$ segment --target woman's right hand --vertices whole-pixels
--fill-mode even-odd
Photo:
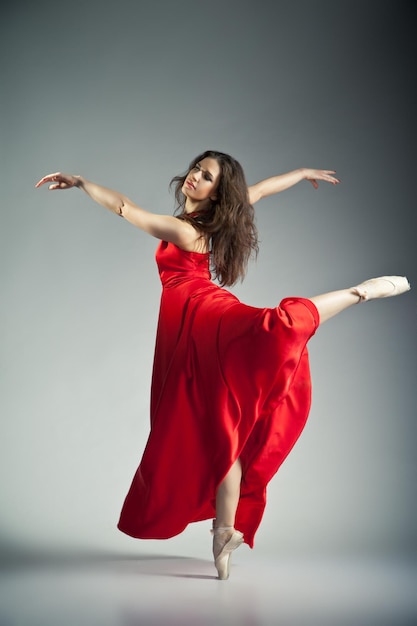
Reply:
[[[51,183],[48,188],[49,190],[66,189],[79,186],[81,181],[81,177],[79,176],[69,175],[58,172],[56,173],[47,175],[40,180],[35,186],[37,188],[47,183]]]

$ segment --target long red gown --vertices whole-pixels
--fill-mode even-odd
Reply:
[[[181,533],[189,523],[215,517],[215,494],[218,486],[236,459],[240,457],[243,473],[235,526],[244,533],[245,541],[251,548],[266,505],[266,487],[296,442],[306,422],[310,406],[311,384],[306,344],[317,328],[319,321],[317,309],[309,299],[285,298],[277,308],[257,308],[245,305],[229,292],[211,282],[208,254],[184,251],[171,243],[160,242],[156,256],[163,289],[156,342],[151,397],[151,431],[142,459],[124,503],[118,527],[124,533],[141,539],[165,539]]]

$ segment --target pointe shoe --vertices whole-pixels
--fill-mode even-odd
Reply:
[[[243,533],[234,529],[234,527],[218,527],[211,530],[213,537],[213,554],[218,575],[219,580],[226,580],[229,578],[231,555],[231,553],[243,543]]]
[[[406,277],[398,276],[384,276],[376,278],[370,279],[353,288],[355,293],[360,298],[359,302],[365,301],[373,299],[390,297],[399,295],[411,289],[411,287]]]

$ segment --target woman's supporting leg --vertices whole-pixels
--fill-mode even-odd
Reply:
[[[219,580],[225,580],[229,578],[230,561],[232,552],[242,544],[244,539],[242,533],[234,529],[235,517],[240,495],[240,491],[242,472],[240,460],[237,459],[222,482],[219,486],[216,495],[216,518],[213,524],[213,553],[215,564],[218,574]]]
[[[240,489],[242,473],[241,464],[239,459],[237,459],[222,482],[219,486],[216,495],[216,514],[215,527],[230,528],[234,528],[235,517],[240,495]]]
[[[310,298],[317,308],[320,316],[320,322],[322,323],[353,305],[363,301],[379,298],[384,298],[399,295],[409,290],[410,286],[406,278],[399,276],[386,276],[378,278],[370,279],[355,287],[327,293]]]

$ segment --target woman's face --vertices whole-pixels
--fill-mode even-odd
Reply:
[[[187,199],[193,202],[201,202],[208,199],[215,200],[221,173],[221,169],[219,164],[215,158],[207,157],[200,161],[191,169],[186,178],[183,185],[182,190]]]

